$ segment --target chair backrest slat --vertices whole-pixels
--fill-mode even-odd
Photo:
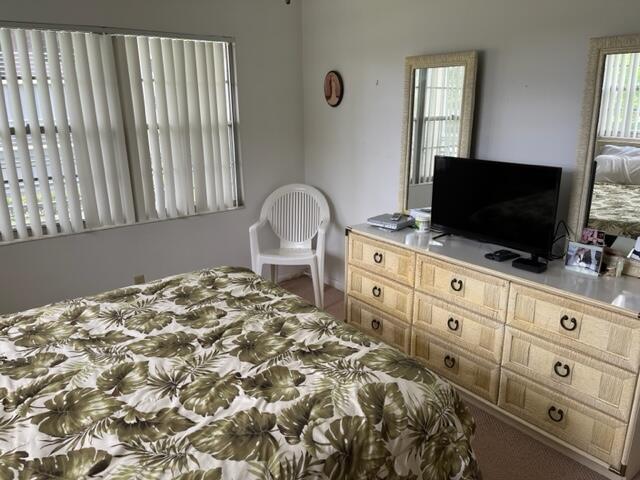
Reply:
[[[300,184],[293,184],[279,188],[270,195],[265,202],[262,209],[261,217],[268,220],[274,232],[281,242],[281,248],[310,248],[311,242],[316,235],[321,222],[330,218],[329,210],[327,202],[323,195],[313,187]]]

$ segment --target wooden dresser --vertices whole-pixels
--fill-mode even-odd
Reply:
[[[411,230],[389,233],[364,224],[346,229],[346,317],[348,322],[421,360],[431,369],[454,383],[466,397],[495,414],[612,479],[631,478],[640,470],[640,428],[638,424],[640,349],[640,280],[631,278],[594,278],[567,271],[560,262],[554,262],[543,275],[513,269],[509,262],[499,263],[486,260],[483,255],[498,248],[457,237],[447,237],[432,241],[429,234],[419,234]]]

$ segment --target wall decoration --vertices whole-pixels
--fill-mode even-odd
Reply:
[[[342,78],[338,71],[329,71],[325,77],[324,84],[324,93],[327,103],[332,107],[337,107],[342,101],[344,90]]]

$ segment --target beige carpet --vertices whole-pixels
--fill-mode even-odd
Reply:
[[[474,406],[469,406],[476,420],[477,428],[473,446],[483,475],[483,480],[605,480],[607,479],[549,447],[530,437]],[[344,319],[343,302],[343,293],[326,285],[325,294],[325,309],[339,319]],[[311,281],[308,277],[302,277],[281,283],[283,287],[313,303],[313,293]],[[640,474],[633,479],[640,480]]]

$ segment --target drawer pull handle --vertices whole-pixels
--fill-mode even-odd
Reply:
[[[373,259],[376,264],[381,264],[383,260],[383,254],[379,252],[375,252],[373,256]]]
[[[459,322],[458,320],[453,318],[449,318],[447,322],[448,328],[453,331],[457,331],[459,327]]]
[[[551,406],[548,410],[548,415],[551,420],[558,423],[563,421],[564,416],[564,411],[561,409],[554,406]]]
[[[375,285],[372,289],[372,293],[374,297],[379,298],[382,292],[382,290],[380,287],[376,286]]]
[[[561,327],[568,331],[574,331],[577,327],[577,321],[576,319],[572,317],[570,319],[567,315],[563,315],[560,320]],[[565,324],[568,320],[570,324],[570,325]]]
[[[444,358],[444,364],[447,368],[451,369],[454,368],[454,367],[456,363],[456,359],[453,357],[449,355],[446,355]]]
[[[463,281],[455,278],[454,277],[451,281],[450,285],[453,290],[457,292],[459,292],[461,291],[463,287]]]
[[[554,371],[559,377],[564,378],[568,377],[570,374],[570,366],[559,361],[555,363],[554,367]]]
[[[373,330],[377,330],[381,327],[381,323],[379,320],[375,319],[374,318],[371,322],[371,326]]]

